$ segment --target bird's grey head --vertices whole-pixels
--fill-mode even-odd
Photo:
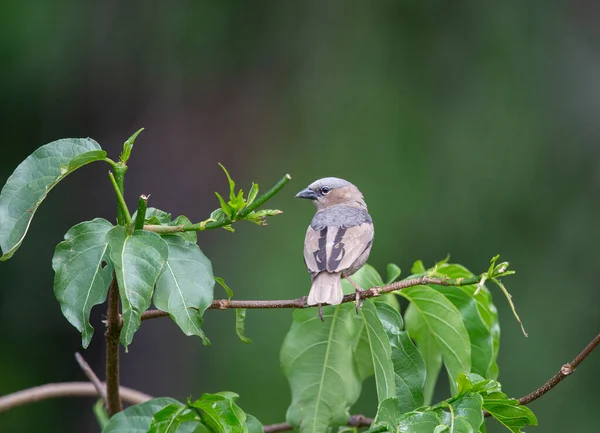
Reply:
[[[362,195],[355,185],[343,179],[332,177],[326,177],[318,180],[312,183],[306,188],[299,192],[295,198],[303,198],[312,200],[318,210],[339,204],[350,205],[348,206],[367,208]]]

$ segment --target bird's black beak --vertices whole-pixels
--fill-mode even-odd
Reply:
[[[308,188],[305,188],[297,194],[296,194],[295,198],[301,198],[315,200],[318,198],[317,194],[312,190]]]

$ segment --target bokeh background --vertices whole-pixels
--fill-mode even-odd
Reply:
[[[151,193],[151,205],[201,221],[218,205],[213,191],[227,192],[226,181],[216,162],[222,162],[245,190],[256,180],[265,189],[289,172],[294,180],[270,204],[285,211],[265,228],[240,223],[235,234],[219,231],[199,234],[199,244],[239,299],[272,299],[296,297],[307,293],[309,282],[301,256],[304,231],[314,211],[311,205],[292,196],[317,177],[336,176],[349,179],[363,190],[376,226],[376,241],[369,261],[381,271],[389,261],[399,264],[407,276],[413,261],[422,258],[429,265],[447,255],[478,273],[487,268],[489,258],[499,252],[518,272],[506,281],[530,336],[525,339],[499,292],[495,294],[502,326],[500,379],[507,393],[517,398],[540,386],[599,332],[598,258],[600,203],[600,3],[592,0],[548,1],[438,1],[168,2],[121,1],[84,2],[3,2],[0,8],[0,180],[2,184],[18,164],[38,146],[59,138],[91,136],[116,159],[124,140],[141,126],[146,128],[136,143],[126,183],[126,200],[133,206],[141,193]],[[51,260],[54,247],[72,224],[99,216],[114,220],[115,206],[105,166],[97,162],[70,176],[52,192],[35,217],[28,237],[14,258],[0,265],[0,395],[52,381],[86,380],[74,361],[73,353],[81,350],[79,334],[62,316],[53,295]],[[197,397],[203,392],[238,391],[240,405],[265,423],[283,422],[290,396],[288,386],[279,368],[279,347],[290,324],[291,310],[248,312],[247,333],[254,343],[246,346],[235,337],[233,311],[208,311],[205,329],[214,344],[204,348],[198,338],[184,337],[169,319],[145,322],[122,360],[122,383],[156,396]],[[593,353],[570,379],[530,406],[539,417],[542,432],[596,431],[600,353]],[[91,410],[94,399],[70,398],[33,404],[0,414],[1,432],[98,432]],[[102,306],[92,312],[96,335],[84,355],[103,378]],[[376,404],[372,381],[352,412],[374,415]],[[505,431],[491,422],[488,432]]]

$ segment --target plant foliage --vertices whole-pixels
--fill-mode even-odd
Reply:
[[[305,308],[293,311],[291,327],[280,348],[281,367],[290,384],[292,399],[285,419],[299,432],[340,432],[349,422],[352,407],[359,397],[365,380],[374,375],[378,401],[377,412],[368,432],[461,433],[485,431],[484,410],[513,433],[538,422],[531,411],[503,393],[498,379],[499,326],[498,314],[486,281],[494,282],[506,296],[519,323],[510,296],[499,278],[512,274],[506,262],[498,264],[494,256],[487,271],[477,277],[461,265],[442,261],[427,270],[421,261],[414,262],[411,279],[423,276],[435,277],[438,284],[412,285],[396,292],[365,300],[360,310],[350,303],[323,307],[323,321],[315,309]],[[216,193],[219,206],[206,220],[195,224],[183,215],[176,218],[162,210],[146,206],[147,197],[143,197],[132,219],[122,197],[124,176],[139,130],[125,142],[119,162],[113,162],[93,139],[62,139],[41,147],[19,165],[0,192],[0,244],[3,254],[0,260],[8,260],[21,245],[37,208],[56,184],[75,169],[94,161],[108,162],[117,174],[112,178],[118,203],[119,225],[99,218],[74,225],[56,247],[52,263],[55,273],[54,292],[65,318],[80,331],[84,349],[90,344],[94,329],[89,321],[91,308],[105,302],[112,283],[119,287],[122,322],[119,341],[127,349],[141,324],[143,315],[152,303],[171,317],[184,334],[199,336],[205,344],[210,344],[202,329],[203,313],[213,302],[215,281],[226,290],[228,300],[234,295],[223,279],[214,276],[211,263],[198,246],[196,232],[219,227],[233,231],[232,224],[243,219],[265,226],[267,217],[282,213],[278,210],[258,209],[289,181],[289,175],[260,197],[258,184],[253,182],[246,197],[222,164],[229,186],[228,198]],[[110,418],[102,432],[185,432],[252,433],[264,431],[260,422],[237,406],[237,394],[219,391],[184,403],[168,398],[158,398],[130,407]],[[392,263],[386,267],[386,283],[375,269],[367,264],[352,277],[361,287],[370,288],[391,284],[401,276],[400,268]],[[432,404],[432,397],[442,366],[448,372],[451,394],[443,401]],[[235,330],[242,342],[251,343],[245,335],[245,309],[237,309]],[[398,296],[405,298],[409,305],[402,315]],[[344,291],[351,294],[354,289],[344,280]]]

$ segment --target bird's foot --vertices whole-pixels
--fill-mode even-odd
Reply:
[[[363,305],[364,301],[361,296],[361,293],[366,291],[365,290],[361,288],[361,287],[348,277],[345,277],[346,280],[350,282],[355,289],[355,305],[356,313],[358,314]]]

